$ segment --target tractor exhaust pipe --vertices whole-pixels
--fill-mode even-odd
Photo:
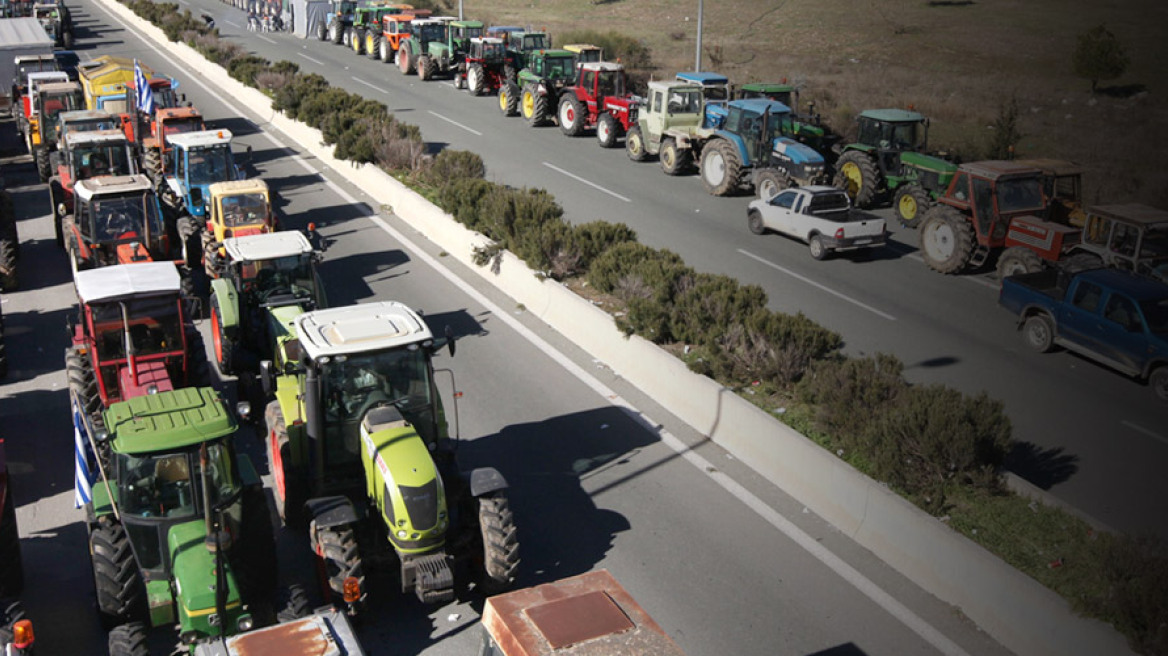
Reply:
[[[307,423],[306,430],[311,446],[310,452],[320,463],[324,460],[317,457],[322,444],[324,430],[321,393],[321,382],[319,376],[319,370],[313,366],[309,366],[306,373],[305,382],[306,416]]]

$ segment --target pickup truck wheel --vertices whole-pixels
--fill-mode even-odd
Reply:
[[[1032,349],[1040,353],[1047,353],[1053,348],[1054,338],[1054,329],[1053,324],[1047,315],[1038,314],[1028,317],[1023,325],[1023,335],[1026,342]]]
[[[1151,372],[1148,381],[1150,387],[1160,401],[1168,402],[1168,365],[1162,365]]]
[[[920,253],[927,266],[938,272],[945,274],[958,273],[966,267],[971,257],[973,246],[972,228],[969,221],[954,208],[942,204],[932,208],[926,213],[920,229]]]
[[[1014,246],[1005,250],[998,259],[997,270],[999,281],[1003,280],[1007,277],[1018,274],[1035,272],[1041,270],[1042,262],[1036,253],[1028,248],[1020,246]]]
[[[825,259],[830,251],[821,235],[813,235],[809,242],[809,250],[812,257],[817,261]]]
[[[766,229],[762,219],[761,213],[757,210],[751,209],[748,213],[748,226],[751,232],[756,235],[762,235],[766,233]]]

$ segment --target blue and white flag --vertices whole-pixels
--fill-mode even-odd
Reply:
[[[73,419],[75,430],[75,508],[81,508],[92,501],[92,487],[94,480],[90,467],[90,450],[85,418],[79,409],[75,398],[71,399]]]
[[[137,108],[142,112],[148,115],[154,114],[154,102],[152,93],[148,81],[143,73],[137,60],[134,60],[135,72],[134,80],[136,91],[136,100]]]

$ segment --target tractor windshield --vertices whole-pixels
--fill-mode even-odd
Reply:
[[[548,48],[546,35],[542,34],[534,34],[530,35],[524,35],[521,48],[525,51],[543,50]]]
[[[205,147],[193,148],[188,153],[188,183],[193,186],[234,179],[230,159],[230,146],[226,142]]]
[[[1008,214],[1025,211],[1041,211],[1044,207],[1044,199],[1041,180],[1037,177],[1028,177],[1026,178],[1009,178],[999,179],[996,185],[998,210],[999,214]]]
[[[103,175],[127,175],[131,174],[129,157],[125,145],[121,143],[114,144],[97,144],[82,146],[75,151],[75,160],[78,164],[77,179],[81,180]]]
[[[85,108],[83,100],[78,93],[70,92],[46,93],[42,98],[40,105],[42,117],[42,125],[46,125],[55,120],[58,114],[63,111],[71,111]]]
[[[169,135],[200,131],[205,128],[199,118],[190,117],[188,118],[169,120],[163,123],[163,130],[165,135]]]
[[[88,211],[91,224],[89,233],[95,243],[107,244],[118,242],[139,241],[146,242],[163,234],[165,229],[153,195],[139,192],[139,194],[115,196],[98,196],[91,201]]]
[[[575,77],[574,58],[568,57],[550,57],[545,60],[544,75],[549,78],[556,79],[572,79]]]
[[[64,134],[112,129],[115,129],[119,127],[118,123],[112,118],[101,118],[99,119],[90,118],[83,120],[73,120],[66,123],[61,123],[58,120],[58,128]]]
[[[477,57],[487,62],[498,62],[502,61],[505,55],[505,51],[502,43],[496,42],[482,42],[473,47],[477,52]]]
[[[155,109],[162,108],[174,108],[180,105],[177,93],[172,87],[162,87],[160,88],[152,88],[151,92]]]
[[[268,203],[267,196],[262,193],[246,193],[221,198],[222,212],[225,227],[234,228],[264,223],[268,215]]]
[[[696,89],[669,90],[666,106],[667,111],[669,115],[684,114],[696,114],[700,113],[702,105],[702,99],[701,92]]]
[[[338,12],[345,15],[353,14],[356,10],[357,6],[357,2],[350,2],[346,1],[339,4]]]
[[[703,88],[703,93],[704,97],[707,102],[723,102],[729,100],[729,92],[727,86],[708,86]]]
[[[444,41],[446,34],[446,25],[441,23],[430,23],[421,25],[418,36],[421,41]]]
[[[315,279],[312,267],[312,259],[310,254],[296,255],[266,260],[247,261],[239,263],[239,276],[245,291],[256,293],[262,300],[281,294],[291,294],[299,298],[316,298]]]
[[[139,357],[172,353],[183,349],[183,325],[178,300],[173,297],[156,297],[96,305],[91,308],[94,332],[97,336],[97,347],[100,363],[105,364],[125,360],[125,330],[128,324],[134,356]],[[123,304],[126,310],[125,317],[122,311]]]
[[[478,38],[483,36],[483,27],[462,27],[457,29],[456,37],[461,39]]]
[[[599,73],[597,91],[597,97],[625,96],[625,78],[622,71],[603,71]]]

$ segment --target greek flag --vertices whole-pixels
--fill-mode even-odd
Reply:
[[[152,93],[148,81],[143,73],[137,60],[134,60],[135,74],[134,80],[136,91],[136,96],[137,108],[142,112],[148,115],[152,115],[154,111],[154,103]]]
[[[85,418],[78,407],[77,401],[74,397],[71,401],[75,434],[75,508],[81,508],[92,501],[92,486],[94,479],[89,465],[90,461],[90,451]]]

